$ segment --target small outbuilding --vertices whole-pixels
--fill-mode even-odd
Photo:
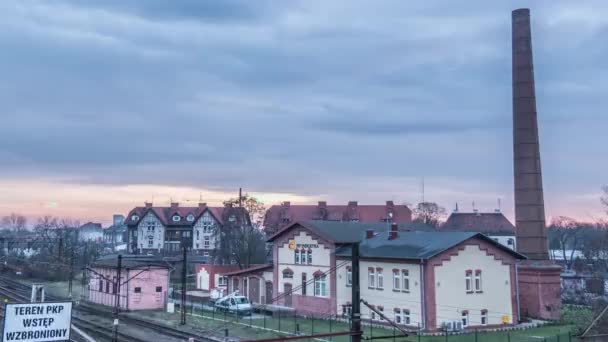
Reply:
[[[169,266],[161,261],[123,257],[120,275],[120,307],[125,310],[163,309],[167,301],[167,290],[169,286]],[[117,256],[97,261],[88,268],[89,281],[88,286],[89,301],[103,305],[114,306],[116,301],[117,277]]]

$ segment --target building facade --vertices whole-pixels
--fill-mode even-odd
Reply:
[[[486,235],[498,242],[508,247],[513,250],[516,250],[516,243],[515,226],[498,210],[494,212],[464,212],[454,211],[448,218],[444,224],[439,227],[439,230],[449,232],[478,232]]]
[[[459,322],[463,328],[500,326],[518,321],[515,269],[516,261],[524,257],[482,234],[471,232],[400,231],[396,225],[388,229],[381,228],[374,230],[362,223],[308,221],[290,225],[269,238],[274,244],[273,290],[277,299],[276,304],[292,307],[302,313],[350,315],[352,271],[350,263],[350,243],[360,242],[360,272],[361,298],[395,322],[411,328],[420,328],[430,331],[441,330],[445,324]],[[362,304],[362,316],[363,320],[382,322],[382,318]]]
[[[250,224],[249,216],[244,208],[230,207],[210,207],[201,202],[197,207],[183,207],[176,203],[172,203],[170,207],[155,207],[149,202],[143,207],[137,207],[130,211],[126,220],[128,231],[128,249],[130,253],[141,254],[166,254],[170,255],[179,253],[183,245],[195,253],[209,257],[219,244],[222,229],[233,225]]]
[[[264,218],[264,229],[268,235],[274,234],[281,229],[295,222],[312,220],[329,221],[360,222],[372,223],[373,222],[392,222],[400,224],[412,223],[412,211],[405,205],[395,205],[393,201],[388,201],[383,205],[360,205],[355,201],[351,201],[346,205],[329,205],[324,201],[319,201],[317,205],[293,205],[289,202],[284,202],[280,205],[271,206],[267,211]]]
[[[103,240],[105,245],[110,247],[110,248],[114,249],[118,246],[126,245],[127,241],[127,226],[125,223],[125,217],[122,215],[113,215],[113,223],[110,227],[103,229]]]
[[[169,268],[166,263],[152,261],[123,259],[121,271],[120,307],[125,310],[136,310],[163,309],[167,302],[167,292],[169,285]],[[117,265],[117,260],[115,258],[101,260],[92,265],[89,270],[88,297],[90,302],[114,307],[116,299]]]
[[[78,228],[78,237],[79,241],[88,242],[103,242],[103,231],[101,223],[87,222],[89,223],[84,224]]]

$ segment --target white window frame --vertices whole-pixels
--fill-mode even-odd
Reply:
[[[395,323],[400,324],[402,323],[401,316],[401,309],[397,308],[395,308],[394,311],[394,315]]]
[[[374,268],[373,268],[368,268],[368,288],[374,289],[376,284],[375,279],[376,281],[375,270]]]
[[[402,278],[402,291],[405,292],[410,292],[410,285],[409,270],[405,269],[404,268],[401,272]]]
[[[203,247],[206,248],[210,248],[210,237],[208,236],[204,236]]]
[[[402,318],[403,324],[408,325],[412,324],[411,323],[411,313],[409,309],[403,309],[402,312]]]
[[[465,271],[465,287],[466,293],[472,293],[474,292],[473,287],[473,271]]]
[[[187,216],[187,221],[189,222],[193,222],[194,220],[194,215],[190,214]]]
[[[487,325],[488,321],[488,311],[486,310],[482,310],[481,313],[481,317],[480,322],[481,320],[481,325]]]
[[[306,264],[306,251],[303,247],[301,250],[300,248],[300,264]]]
[[[181,221],[181,217],[178,215],[173,215],[172,217],[172,221],[175,222],[179,222]]]
[[[393,290],[398,291],[402,290],[401,289],[401,272],[398,270],[393,270]]]
[[[461,319],[463,328],[468,327],[469,323],[469,313],[467,311],[463,311],[461,314]]]
[[[228,284],[228,278],[224,276],[219,276],[218,281],[218,286],[227,286]]]
[[[319,297],[327,297],[327,277],[326,275],[323,275],[319,276],[315,276],[314,279],[314,296]]]
[[[295,274],[291,271],[283,271],[283,279],[293,279],[294,275]]]
[[[133,221],[137,221],[139,219],[138,215],[132,215],[131,220]]]
[[[148,240],[148,248],[153,248],[154,244],[154,239],[153,237],[149,237]]]
[[[307,252],[307,264],[312,264],[312,249],[308,249]]]
[[[480,270],[476,270],[474,276],[474,284],[475,292],[479,293],[483,291],[482,286],[482,271]]]
[[[383,288],[383,272],[382,268],[376,268],[376,281],[377,289],[382,290]]]
[[[294,252],[294,263],[296,264],[300,264],[300,252],[297,248]]]
[[[348,286],[352,286],[352,270],[351,268],[347,268],[346,271],[346,285]]]

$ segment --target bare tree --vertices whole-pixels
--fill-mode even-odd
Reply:
[[[15,213],[11,213],[10,215],[6,216],[3,217],[1,222],[4,229],[8,229],[12,231],[18,232],[26,229],[27,220],[25,216]]]
[[[224,202],[224,206],[228,206],[237,207],[241,205],[246,209],[250,219],[250,221],[255,228],[260,228],[266,211],[264,203],[255,197],[251,196],[247,194],[242,195],[241,199],[236,198],[232,198]]]
[[[414,209],[414,222],[424,223],[430,225],[434,227],[438,227],[440,223],[442,218],[446,216],[446,212],[445,208],[440,206],[436,203],[432,202],[421,202]]]
[[[563,216],[558,216],[552,220],[549,230],[550,238],[557,243],[557,247],[561,250],[564,261],[566,265],[567,269],[571,269],[574,259],[575,252],[580,248],[582,234],[580,228],[584,225],[571,218]]]
[[[265,243],[263,233],[251,224],[249,214],[245,208],[233,207],[229,202],[223,210],[222,219],[224,223],[221,228],[217,227],[218,245],[214,252],[215,261],[224,264],[232,263],[236,264],[241,268],[247,268],[256,263],[263,263],[265,260]]]

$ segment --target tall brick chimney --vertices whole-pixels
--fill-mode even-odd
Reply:
[[[517,243],[517,250],[532,260],[548,260],[548,251],[540,157],[535,90],[531,36],[530,13],[529,9],[517,9],[512,12],[512,52],[513,130],[515,212]]]
[[[531,37],[530,9],[517,9],[512,12],[512,38],[513,128],[514,164],[514,185],[517,250],[529,258],[517,263],[519,307],[518,320],[524,317],[538,318],[548,320],[556,320],[560,319],[561,303],[561,282],[560,277],[561,267],[548,259],[548,254],[540,157],[538,128],[535,95],[535,89]]]

